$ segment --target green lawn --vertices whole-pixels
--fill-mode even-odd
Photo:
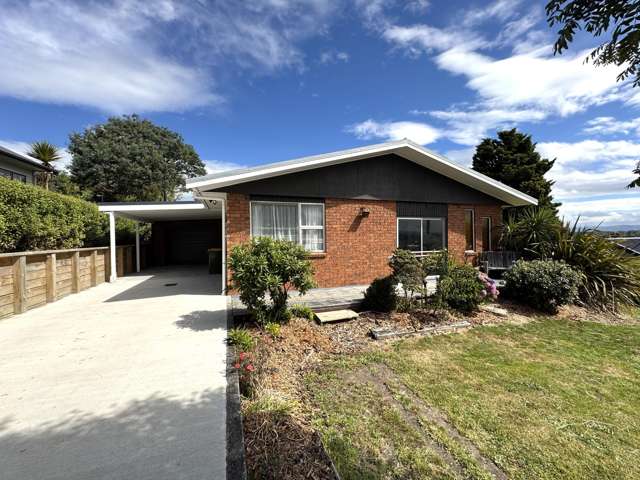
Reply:
[[[401,342],[391,352],[345,357],[306,377],[306,382],[315,408],[314,421],[343,479],[436,478],[601,479],[640,479],[640,325],[615,326],[592,323],[576,323],[554,320],[542,320],[519,326],[480,327],[465,333]]]

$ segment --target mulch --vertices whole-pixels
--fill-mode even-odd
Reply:
[[[369,333],[373,329],[420,330],[429,327],[446,325],[466,320],[475,325],[484,325],[504,323],[525,323],[539,317],[540,313],[526,307],[502,299],[496,306],[507,310],[509,314],[507,318],[483,311],[464,317],[446,312],[436,314],[427,310],[408,313],[389,313],[361,312],[359,318],[350,321],[320,326],[305,319],[295,318],[281,328],[280,338],[274,338],[256,326],[249,331],[259,340],[254,355],[254,363],[257,368],[252,387],[257,396],[262,392],[276,392],[281,396],[292,401],[297,407],[290,413],[253,412],[243,417],[247,468],[251,479],[301,479],[332,480],[336,478],[319,436],[312,426],[307,413],[311,408],[303,382],[304,375],[321,365],[325,361],[340,355],[390,348],[394,341],[374,340]],[[584,321],[597,319],[608,322],[620,321],[618,317],[574,306],[561,308],[556,317],[574,321]]]

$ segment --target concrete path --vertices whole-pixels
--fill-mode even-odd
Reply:
[[[0,480],[81,479],[173,480],[184,479],[225,479],[225,374],[226,298],[211,294],[219,291],[219,276],[208,276],[205,269],[175,268],[122,278],[113,284],[104,284],[38,309],[0,321]]]

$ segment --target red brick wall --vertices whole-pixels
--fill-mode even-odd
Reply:
[[[498,230],[502,220],[502,210],[500,205],[460,205],[448,204],[448,249],[454,258],[462,262],[466,261],[475,262],[475,255],[465,255],[465,246],[464,215],[465,210],[473,209],[475,213],[475,253],[482,251],[482,217],[491,217],[494,232]],[[491,248],[496,249],[495,239]]]
[[[325,199],[325,253],[310,255],[316,272],[315,277],[319,287],[330,287],[350,285],[369,284],[374,278],[389,274],[388,258],[396,247],[396,203],[392,201],[341,199]],[[464,210],[470,208],[475,209],[476,231],[476,251],[481,251],[481,218],[489,215],[495,228],[501,221],[501,206],[448,205],[448,237],[449,251],[460,261],[465,261],[464,218]],[[249,199],[247,195],[231,193],[227,195],[226,210],[227,252],[236,245],[250,240]],[[370,213],[366,218],[359,215],[361,207],[369,208]],[[466,259],[473,260],[473,256]]]
[[[396,205],[394,201],[325,199],[326,231],[326,255],[313,259],[317,283],[322,287],[369,284],[374,278],[389,274],[388,258],[396,247]],[[366,218],[359,215],[361,207],[369,209],[370,213]]]

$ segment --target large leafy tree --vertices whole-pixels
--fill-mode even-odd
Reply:
[[[636,0],[550,0],[546,6],[547,19],[550,26],[559,25],[558,37],[554,46],[554,52],[560,54],[569,47],[577,30],[584,30],[595,37],[608,36],[607,40],[594,49],[587,58],[593,61],[595,65],[615,65],[623,68],[617,78],[620,82],[631,77],[635,87],[640,86],[640,1]]]
[[[547,19],[550,26],[559,25],[558,37],[554,45],[554,53],[560,54],[568,48],[578,30],[584,30],[596,37],[606,36],[607,40],[603,42],[589,54],[586,60],[591,60],[596,65],[615,65],[622,68],[617,78],[620,82],[632,77],[634,87],[640,87],[640,1],[636,0],[550,0],[546,6]],[[640,187],[640,162],[634,173],[639,176],[627,186],[630,188]]]
[[[560,204],[554,203],[551,194],[552,182],[543,177],[553,166],[555,161],[544,158],[536,151],[536,144],[532,141],[531,136],[519,132],[515,129],[500,131],[497,139],[487,138],[483,139],[477,147],[473,159],[473,169],[538,199],[540,206],[551,208],[555,211]]]
[[[50,181],[53,175],[53,167],[52,163],[59,161],[62,157],[61,153],[57,147],[49,142],[45,141],[38,141],[30,144],[30,149],[27,154],[30,156],[39,160],[47,167],[51,169],[51,171],[43,172],[39,175],[40,182],[43,187],[48,190]]]
[[[177,191],[184,187],[186,178],[205,174],[205,167],[192,146],[184,143],[183,138],[178,134],[135,115],[109,118],[106,123],[89,127],[84,132],[71,134],[69,150],[73,157],[70,169],[72,179],[80,188],[91,192],[91,199],[99,201],[129,201],[133,200],[146,201],[170,200],[174,198]]]

